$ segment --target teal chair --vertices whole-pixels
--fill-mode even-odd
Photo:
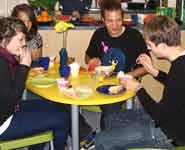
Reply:
[[[100,107],[101,106],[97,106],[93,105],[94,106],[80,106],[80,108],[85,110],[94,112],[101,113],[102,111]]]
[[[54,150],[53,141],[53,132],[51,131],[48,131],[44,132],[30,136],[26,137],[13,140],[0,141],[0,150],[9,150],[16,149],[29,146],[42,143],[50,142],[50,146],[51,150]]]

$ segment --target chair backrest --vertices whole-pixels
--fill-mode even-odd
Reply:
[[[10,140],[0,141],[0,150],[10,150],[24,147],[37,144],[43,143],[51,141],[51,148],[53,148],[52,142],[53,138],[53,134],[52,131],[47,131],[45,132],[44,132],[34,135],[26,137],[13,140]]]

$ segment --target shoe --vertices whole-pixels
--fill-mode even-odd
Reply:
[[[96,131],[92,132],[82,139],[80,143],[80,150],[95,150],[95,145],[94,141],[95,143],[96,132],[94,132]]]

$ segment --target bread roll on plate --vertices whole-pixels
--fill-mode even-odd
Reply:
[[[121,85],[117,85],[109,87],[108,92],[109,90],[109,93],[113,94],[117,94],[124,89],[123,88]]]
[[[32,77],[36,76],[40,76],[45,75],[45,71],[43,67],[35,67],[31,69],[30,74]]]

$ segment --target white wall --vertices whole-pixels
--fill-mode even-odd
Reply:
[[[1,3],[0,8],[0,16],[6,16],[6,10],[7,12],[6,5],[6,1],[8,0],[4,1],[6,0],[0,0],[0,5]]]
[[[168,0],[168,7],[174,7],[175,9],[176,5],[176,0]]]
[[[28,3],[27,0],[0,0],[0,16],[6,16],[10,15],[11,12],[13,7],[14,7],[18,4],[24,3]]]

